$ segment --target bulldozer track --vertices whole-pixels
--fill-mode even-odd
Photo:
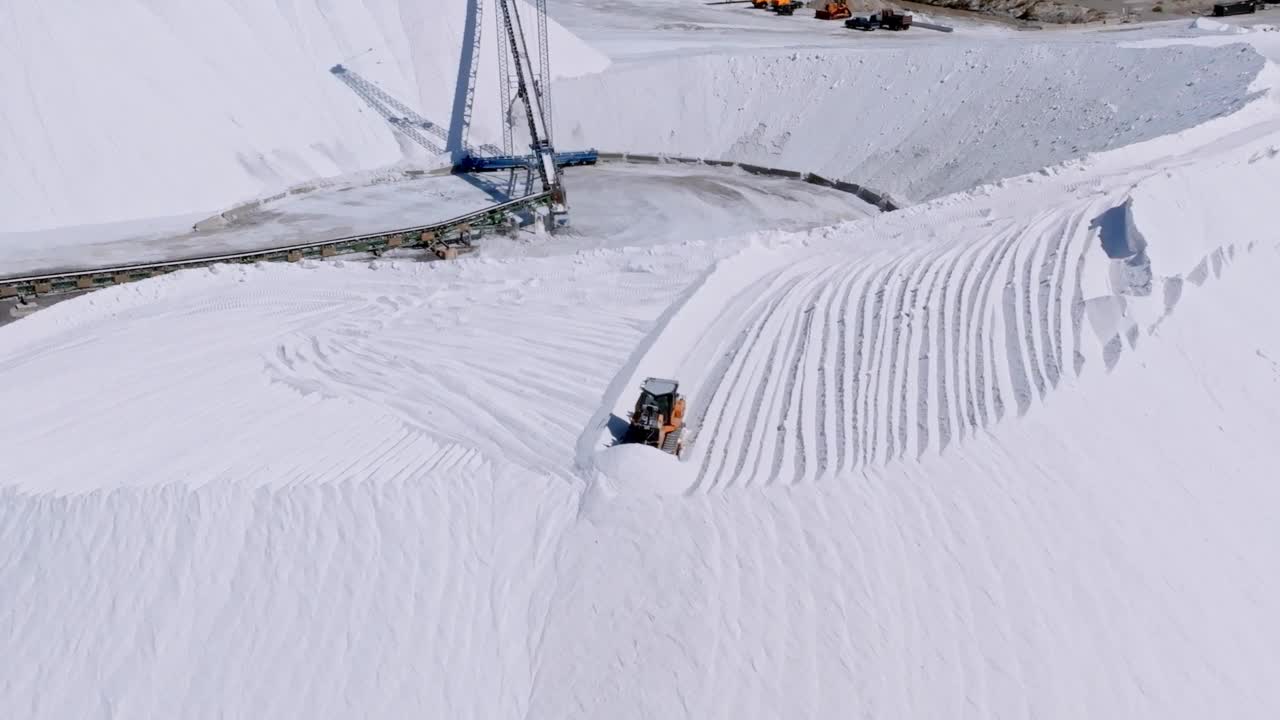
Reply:
[[[1143,331],[1137,324],[1109,339],[1088,337],[1083,272],[1086,255],[1098,253],[1093,219],[1124,202],[1124,185],[1115,190],[1076,197],[1073,203],[1013,221],[986,222],[980,217],[955,217],[952,227],[966,227],[974,240],[948,239],[915,245],[898,256],[865,255],[839,248],[779,266],[750,282],[752,312],[725,314],[731,328],[704,327],[708,334],[726,338],[706,352],[725,359],[696,391],[700,409],[699,446],[689,458],[699,468],[689,492],[711,492],[776,483],[816,481],[826,476],[916,459],[977,438],[1005,418],[1025,416],[1084,370],[1087,355],[1108,372],[1127,348],[1135,348]],[[1201,280],[1213,259],[1231,255],[1229,246],[1200,261]],[[1181,287],[1180,276],[1164,279]]]

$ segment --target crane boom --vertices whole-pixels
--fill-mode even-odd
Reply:
[[[455,95],[453,114],[455,119],[450,128],[447,148],[455,155],[455,160],[466,155],[466,146],[470,129],[476,91],[483,26],[483,0],[467,0],[468,4],[457,86],[458,90]]]
[[[539,57],[539,87],[541,103],[545,114],[544,119],[548,139],[553,141],[554,133],[552,113],[551,80],[546,0],[536,0],[537,22]]]
[[[508,0],[500,0],[504,24],[511,50],[511,56],[517,79],[517,95],[522,100],[528,122],[532,149],[536,157],[539,175],[545,192],[552,192],[554,200],[552,212],[566,212],[558,169],[555,162],[555,153],[548,133],[542,100],[517,8]]]

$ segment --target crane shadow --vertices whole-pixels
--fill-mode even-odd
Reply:
[[[341,64],[336,64],[328,71],[386,120],[397,132],[410,139],[431,153],[437,155],[446,153],[448,134],[445,128],[425,118],[388,93],[376,84]]]
[[[475,173],[455,173],[463,181],[484,192],[496,203],[504,203],[516,197],[508,184],[495,182],[491,177]]]
[[[448,154],[454,164],[467,154],[502,154],[499,149],[490,145],[484,145],[477,149],[465,144],[466,128],[469,121],[469,99],[473,93],[470,80],[472,74],[469,68],[460,77],[462,98],[455,101],[455,116],[447,128],[423,116],[370,80],[340,63],[330,67],[329,72],[381,116],[397,131],[434,155]],[[474,46],[466,64],[474,68]],[[468,44],[475,45],[473,39]]]

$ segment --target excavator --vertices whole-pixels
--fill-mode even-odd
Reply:
[[[796,6],[800,4],[800,0],[770,0],[770,9],[780,15],[785,15],[789,16],[794,14]]]
[[[678,457],[683,449],[682,435],[684,428],[685,399],[678,392],[678,382],[674,380],[650,377],[643,382],[623,443],[639,443],[651,446]]]
[[[815,14],[815,18],[823,20],[837,20],[850,18],[852,14],[848,4],[847,0],[837,0],[833,2],[827,2],[816,10]]]

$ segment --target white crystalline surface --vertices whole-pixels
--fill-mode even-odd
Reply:
[[[1168,104],[1146,97],[1154,130],[1051,158],[1010,127],[990,148],[994,176],[930,175],[908,153],[897,167],[931,202],[824,227],[692,227],[683,237],[664,214],[662,242],[648,242],[641,193],[622,205],[634,223],[601,219],[578,234],[516,241],[456,262],[365,261],[214,267],[93,292],[0,328],[0,713],[3,718],[787,718],[1270,718],[1280,713],[1280,581],[1273,569],[1280,542],[1280,324],[1275,321],[1280,252],[1270,211],[1280,172],[1274,33],[1187,36],[1182,24],[1127,34],[1046,31],[1032,40],[1008,32],[861,40],[872,53],[901,46],[990,45],[993,59],[1086,42],[1112,50],[1074,54],[1085,96],[1105,97],[1123,82],[1087,62],[1149,63],[1133,76],[1164,85]],[[677,378],[688,405],[687,447],[679,460],[645,447],[613,445],[644,377]],[[632,125],[611,125],[618,138],[645,139],[662,117],[684,117],[670,148],[729,122],[658,103],[634,85]],[[628,60],[599,77],[642,72],[641,43],[669,49],[691,29],[648,31],[632,13],[605,39],[626,44]],[[1179,53],[1228,69],[1200,107],[1161,66]],[[989,73],[954,79],[977,98]],[[762,189],[741,189],[758,218]],[[60,222],[110,221],[87,210]],[[183,203],[157,203],[155,214],[181,214]],[[990,183],[946,192],[958,177]],[[981,124],[951,107],[958,128]]]

